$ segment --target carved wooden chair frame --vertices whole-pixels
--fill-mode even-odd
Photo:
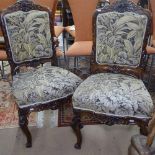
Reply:
[[[57,65],[56,52],[56,50],[57,42],[55,42],[54,35],[54,23],[50,17],[52,16],[51,11],[46,8],[39,5],[34,4],[32,1],[26,0],[21,0],[5,10],[1,13],[1,18],[2,30],[3,32],[6,45],[6,49],[9,60],[8,60],[11,67],[11,74],[12,76],[19,72],[19,67],[24,66],[29,67],[27,66],[35,67],[39,65],[41,65],[46,62],[51,62],[51,65]],[[53,56],[49,58],[41,58],[36,60],[28,61],[16,64],[12,59],[12,56],[9,41],[5,25],[4,19],[4,15],[18,11],[20,10],[24,12],[27,12],[31,10],[36,10],[45,11],[49,14],[49,18],[50,24],[51,25],[50,28],[51,36],[52,36],[51,40],[53,52]],[[59,108],[59,105],[64,103],[71,102],[71,96],[73,95],[70,95],[70,96],[56,100],[57,101],[48,102],[44,104],[30,105],[26,107],[18,107],[19,121],[19,125],[25,135],[27,139],[26,147],[31,147],[32,145],[32,137],[30,132],[28,128],[28,118],[30,113],[32,112],[36,112],[46,110],[48,109],[55,110]]]
[[[150,13],[139,6],[135,5],[133,2],[129,1],[128,0],[128,4],[123,2],[127,0],[121,0],[123,1],[118,1],[113,4],[110,6],[102,8],[97,9],[93,17],[93,46],[90,66],[91,74],[94,74],[104,72],[120,73],[136,77],[139,79],[142,79],[145,68],[147,64],[148,57],[145,50],[147,43],[147,41],[151,33],[151,22],[152,24]],[[127,11],[129,12],[133,12],[142,15],[142,14],[147,16],[148,17],[148,21],[145,35],[143,45],[141,56],[141,61],[139,66],[135,68],[131,67],[126,67],[115,65],[102,65],[97,64],[96,59],[96,19],[98,14],[109,12],[113,12],[112,11],[120,12],[122,13]],[[151,118],[138,118],[132,117],[126,116],[128,117],[114,116],[110,116],[105,114],[101,114],[85,110],[79,109],[77,109],[73,107],[74,115],[71,126],[77,138],[77,143],[73,146],[77,149],[81,148],[82,139],[82,135],[80,129],[84,126],[81,122],[80,117],[82,114],[83,118],[85,114],[91,114],[95,120],[96,119],[101,124],[111,125],[109,126],[116,124],[122,124],[127,125],[131,124],[135,125],[135,124],[139,126],[141,134],[146,135],[148,134],[148,124]]]

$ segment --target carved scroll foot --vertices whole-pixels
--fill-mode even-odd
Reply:
[[[20,109],[18,110],[19,116],[19,125],[22,130],[22,131],[25,135],[27,139],[26,147],[28,147],[26,148],[32,147],[32,137],[30,132],[28,128],[28,119],[27,118],[29,113],[26,111]]]
[[[81,149],[82,139],[81,128],[82,130],[83,126],[81,123],[80,118],[79,116],[75,116],[72,121],[72,122],[71,126],[77,138],[77,141],[75,145],[73,146],[77,149]]]

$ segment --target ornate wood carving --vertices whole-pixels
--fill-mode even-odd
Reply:
[[[29,111],[20,109],[18,110],[19,118],[19,125],[25,135],[27,139],[26,147],[32,147],[32,137],[30,132],[28,128],[28,119]]]

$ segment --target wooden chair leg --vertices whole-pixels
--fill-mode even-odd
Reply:
[[[151,131],[152,132],[148,134],[147,139],[146,145],[150,147],[152,144],[155,137],[155,128]]]
[[[148,130],[147,143],[146,145],[150,147],[152,144],[155,137],[155,114],[153,114],[153,116],[148,125]]]
[[[77,141],[75,145],[73,146],[77,149],[81,149],[82,139],[81,128],[82,130],[83,126],[81,123],[80,118],[79,116],[75,116],[72,121],[72,122],[71,126],[77,138]]]
[[[28,128],[28,118],[27,120],[29,113],[27,111],[19,109],[18,111],[19,117],[19,125],[25,135],[27,139],[26,147],[28,147],[26,148],[32,147],[32,137],[30,132]]]

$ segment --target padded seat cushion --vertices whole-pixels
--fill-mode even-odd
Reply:
[[[29,71],[24,73],[20,73],[14,76],[13,77],[13,81],[12,85],[13,89],[13,93],[19,106],[25,107],[30,105],[47,103],[47,102],[54,101],[58,99],[64,98],[70,95],[74,92],[77,87],[82,81],[79,77],[72,73],[64,69],[58,67],[52,66],[45,66],[40,68]]]
[[[73,107],[77,109],[80,109],[92,111],[97,113],[101,113],[111,115],[141,117],[149,117],[153,108],[153,102],[149,93],[141,80],[126,75],[109,73],[99,73],[101,74],[96,74],[89,77],[83,82],[80,84],[74,93],[73,98]]]

